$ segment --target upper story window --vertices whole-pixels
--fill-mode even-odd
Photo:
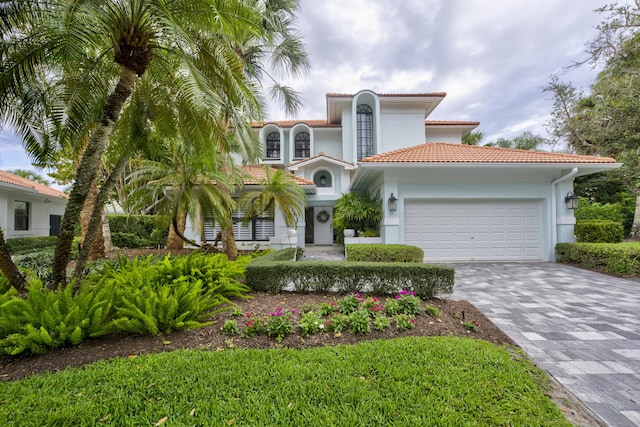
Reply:
[[[294,154],[295,158],[306,158],[310,157],[310,134],[307,132],[299,132],[295,138],[295,147]]]
[[[29,202],[15,200],[14,203],[14,230],[29,230],[30,204]]]
[[[357,106],[356,114],[357,113],[356,121],[357,127],[356,131],[357,133],[357,161],[360,162],[362,158],[370,156],[374,154],[373,149],[373,113],[371,107],[365,104],[362,104]]]
[[[267,135],[266,144],[266,159],[272,159],[280,160],[280,132],[272,132]]]

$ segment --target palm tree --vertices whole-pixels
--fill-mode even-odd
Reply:
[[[266,166],[262,166],[265,178],[260,182],[258,190],[254,190],[244,193],[240,200],[239,204],[247,214],[247,218],[252,218],[267,213],[272,214],[276,211],[280,212],[283,216],[287,227],[295,227],[298,219],[304,212],[306,201],[304,190],[296,183],[293,175],[281,169],[276,169]]]
[[[128,181],[133,189],[130,195],[131,201],[138,201],[138,207],[154,203],[156,212],[169,216],[171,220],[170,235],[166,247],[171,250],[181,249],[183,240],[195,244],[183,235],[187,215],[195,219],[196,225],[203,211],[209,212],[218,217],[224,218],[227,211],[235,207],[235,203],[229,195],[237,185],[241,185],[238,174],[227,173],[234,166],[229,156],[215,155],[202,155],[202,150],[178,140],[165,140],[165,154],[153,160],[142,161],[141,167],[128,177]]]
[[[189,103],[206,106],[212,117],[217,117],[225,102],[227,114],[235,111],[234,124],[241,127],[248,116],[257,116],[258,101],[254,95],[255,88],[246,81],[244,60],[231,46],[235,31],[242,27],[242,34],[263,40],[264,30],[259,9],[242,0],[177,0],[170,2],[159,0],[52,0],[44,2],[34,0],[3,3],[0,27],[2,33],[0,71],[0,114],[23,138],[27,149],[39,162],[46,162],[58,148],[81,141],[84,135],[89,137],[76,172],[54,257],[54,283],[64,283],[75,226],[103,155],[120,116],[134,90],[136,81],[146,73],[152,78],[175,76],[180,85],[173,87],[174,99]]]

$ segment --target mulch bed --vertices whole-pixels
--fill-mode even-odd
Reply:
[[[275,339],[264,336],[245,338],[223,334],[220,329],[225,320],[234,319],[241,325],[246,319],[233,317],[231,311],[220,313],[215,318],[215,323],[206,327],[175,332],[166,336],[139,336],[122,333],[84,342],[80,346],[56,351],[41,355],[31,355],[0,358],[0,380],[14,380],[33,374],[60,371],[69,367],[81,367],[99,360],[182,349],[202,348],[215,350],[229,348],[254,348],[258,349],[284,347],[303,349],[316,346],[354,344],[363,340],[387,339],[405,336],[465,336],[486,340],[499,345],[516,345],[513,341],[489,320],[469,302],[443,299],[435,299],[427,302],[440,309],[441,317],[431,317],[425,314],[417,315],[414,329],[399,332],[393,325],[385,331],[374,331],[365,335],[355,335],[343,330],[343,334],[322,333],[302,338],[298,330],[278,343]],[[294,309],[300,312],[304,307],[338,299],[341,295],[285,293],[277,295],[263,293],[251,293],[249,299],[237,299],[233,301],[246,313],[250,312],[257,316],[264,316],[280,307],[286,310]],[[477,320],[480,325],[477,332],[468,331],[462,324],[462,310],[466,320]]]

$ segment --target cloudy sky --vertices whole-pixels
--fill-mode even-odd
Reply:
[[[597,0],[539,0],[533,1],[492,0],[302,0],[299,26],[312,59],[312,70],[306,79],[290,82],[302,94],[305,102],[303,111],[295,118],[310,119],[326,119],[325,94],[329,92],[354,93],[365,88],[380,93],[401,93],[446,92],[447,96],[430,117],[434,119],[481,121],[479,130],[485,134],[485,143],[501,137],[510,138],[527,130],[546,137],[545,123],[549,118],[551,106],[550,95],[542,92],[541,87],[547,84],[551,74],[560,72],[575,61],[585,58],[584,47],[596,34],[595,27],[603,18],[593,11],[606,2]],[[562,77],[585,89],[595,74],[587,65],[567,73]],[[281,110],[273,109],[268,117],[273,120],[288,118]]]
[[[365,88],[380,93],[402,93],[447,92],[447,96],[432,115],[431,119],[480,121],[479,131],[484,133],[486,143],[501,137],[510,138],[527,130],[546,137],[545,124],[548,120],[551,107],[550,95],[542,92],[541,87],[547,84],[551,74],[560,72],[574,61],[584,58],[584,46],[596,33],[595,27],[602,17],[593,11],[604,4],[606,0],[538,0],[534,1],[500,0],[301,0],[298,27],[302,33],[312,61],[312,69],[306,78],[288,82],[304,97],[304,110],[295,117],[288,117],[276,108],[270,108],[269,119],[326,119],[325,94],[329,92],[354,93]],[[19,141],[5,131],[0,131],[0,168],[7,169],[30,166]],[[572,70],[562,77],[585,89],[596,73],[584,66]]]

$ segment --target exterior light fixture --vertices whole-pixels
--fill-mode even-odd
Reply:
[[[568,210],[574,210],[578,208],[579,202],[579,197],[575,195],[571,192],[568,192],[564,200]]]
[[[388,209],[393,212],[397,210],[397,199],[392,192],[391,195],[388,200]]]
[[[319,181],[321,186],[325,186],[326,185],[326,181],[327,179],[325,175],[324,176],[324,172],[320,177],[320,180]]]

